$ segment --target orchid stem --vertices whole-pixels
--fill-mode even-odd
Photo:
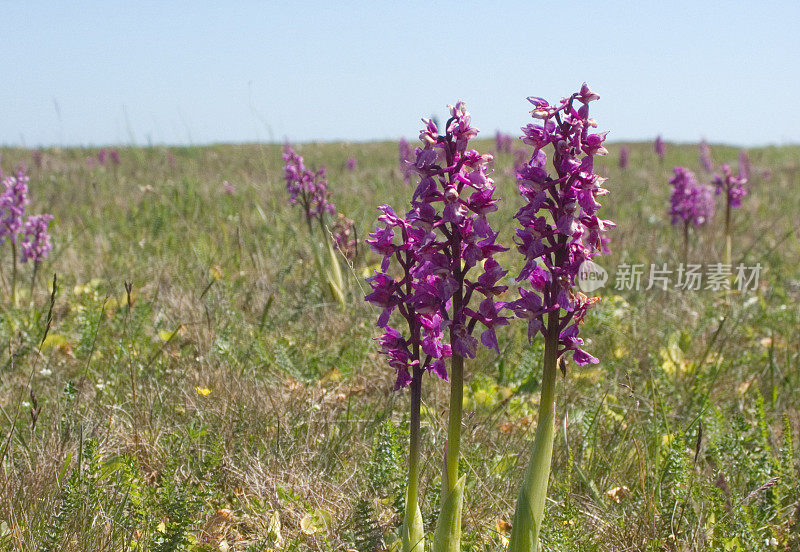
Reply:
[[[328,244],[327,243],[329,239],[328,233],[323,219],[324,215],[320,213],[318,220],[320,227],[321,233],[326,244]]]
[[[418,502],[420,441],[421,434],[420,423],[421,397],[421,385],[423,370],[419,366],[415,366],[412,381],[410,387],[411,403],[410,422],[409,459],[409,475],[406,495],[402,534],[403,547],[402,552],[424,552],[424,530]]]
[[[531,455],[517,501],[508,550],[512,552],[529,552],[538,550],[538,542],[548,488],[554,438],[556,385],[558,369],[558,352],[559,342],[558,313],[551,313],[548,317],[547,335],[545,342],[542,386],[537,425]]]
[[[447,450],[446,457],[446,489],[442,489],[448,492],[454,488],[458,479],[458,469],[460,450],[460,440],[463,397],[463,357],[454,354],[452,358],[450,390],[450,407],[448,425]]]
[[[16,306],[17,304],[16,288],[17,274],[17,251],[16,242],[12,240],[11,244],[12,250],[12,268],[11,291],[11,300],[13,305]]]
[[[414,504],[418,503],[419,467],[420,439],[421,428],[420,423],[421,399],[421,388],[422,370],[415,367],[414,372],[414,377],[410,386],[411,404],[410,418],[409,469],[408,502]]]
[[[433,539],[433,552],[461,552],[461,531],[464,485],[466,476],[458,477],[463,390],[463,357],[455,354],[451,358],[450,389],[450,406],[448,426],[448,433],[445,450],[444,472],[442,477],[440,510]]]
[[[689,221],[684,222],[683,241],[683,259],[684,265],[688,264],[689,248]]]
[[[726,242],[725,249],[725,265],[731,265],[732,259],[732,239],[730,230],[731,216],[731,211],[730,198],[728,198],[726,203],[725,226],[725,238]]]
[[[34,262],[32,272],[30,288],[29,299],[32,304],[33,302],[33,297],[36,279],[37,274],[39,266],[39,262]]]

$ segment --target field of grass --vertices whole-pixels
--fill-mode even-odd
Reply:
[[[2,148],[2,169],[9,174],[19,162],[29,166],[31,213],[51,212],[54,250],[39,269],[32,296],[30,266],[21,266],[17,306],[8,298],[11,258],[8,242],[0,247],[0,425],[3,435],[0,504],[0,549],[22,551],[334,550],[368,552],[393,548],[402,511],[406,456],[408,393],[392,391],[394,372],[377,352],[377,310],[362,300],[378,257],[363,249],[346,274],[347,308],[332,301],[315,268],[310,236],[299,211],[288,205],[279,146],[243,145],[176,148],[122,148],[120,165],[87,166],[87,149],[46,149],[37,168],[30,150]],[[571,365],[558,383],[558,427],[542,544],[547,551],[800,550],[800,492],[797,444],[800,413],[800,147],[750,149],[753,173],[743,208],[734,213],[733,263],[763,267],[756,292],[645,290],[650,263],[676,268],[682,261],[682,236],[667,217],[672,166],[685,165],[710,182],[699,166],[696,145],[670,145],[662,164],[648,144],[632,144],[629,168],[617,168],[618,143],[601,162],[611,192],[599,214],[616,222],[608,256],[597,259],[612,275],[581,333],[600,365],[582,368]],[[466,365],[462,472],[466,474],[464,550],[502,550],[535,426],[542,343],[527,344],[525,324],[516,322],[498,332],[501,354],[484,351]],[[296,148],[310,166],[326,165],[333,203],[354,222],[361,239],[371,231],[381,202],[405,212],[413,189],[401,180],[395,143],[301,145]],[[423,458],[421,504],[426,529],[432,530],[439,498],[441,447],[446,432],[447,384],[427,376],[423,388]],[[511,243],[519,204],[510,154],[499,154],[494,173],[501,207],[491,220],[503,243]],[[691,239],[690,263],[720,263],[725,245],[720,215]],[[614,290],[615,267],[621,263],[647,265],[641,290]],[[712,145],[714,161],[735,163],[738,149]],[[476,149],[491,152],[494,141],[482,140]],[[500,258],[520,266],[513,250]],[[222,182],[229,181],[236,191],[226,194]],[[352,155],[359,167],[345,168]]]

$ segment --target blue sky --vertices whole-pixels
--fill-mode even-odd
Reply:
[[[800,143],[800,111],[794,101],[800,86],[800,2],[681,2],[588,1],[584,2],[208,2],[188,2],[0,2],[0,48],[3,72],[0,93],[0,143],[31,146],[148,143],[187,144],[254,141],[367,140],[417,136],[420,116],[444,115],[446,105],[463,98],[484,136],[499,130],[515,133],[530,120],[526,95],[558,99],[586,82],[602,96],[592,107],[601,129],[610,131],[609,140],[650,140],[659,132],[669,141],[699,141],[745,145]]]

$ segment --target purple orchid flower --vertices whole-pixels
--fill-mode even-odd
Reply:
[[[740,160],[740,170],[738,176],[734,176],[729,165],[725,164],[721,166],[722,175],[715,174],[713,179],[717,195],[725,193],[725,231],[726,243],[725,256],[726,264],[731,264],[732,246],[731,221],[733,209],[739,209],[742,205],[742,198],[748,194],[746,185],[748,181],[746,175],[749,171],[747,165],[749,161],[743,164]]]
[[[629,164],[629,154],[630,154],[628,146],[621,146],[619,152],[619,156],[618,165],[620,169],[627,169]]]
[[[529,340],[541,333],[545,339],[538,421],[529,461],[518,497],[508,548],[510,552],[536,551],[547,492],[554,437],[556,382],[558,368],[566,372],[565,354],[571,352],[573,361],[580,366],[600,362],[583,349],[584,342],[579,336],[579,328],[589,308],[600,299],[588,297],[574,288],[581,265],[606,250],[605,232],[615,224],[596,215],[601,206],[597,199],[609,192],[603,186],[605,179],[594,171],[594,156],[608,154],[604,144],[606,133],[591,132],[598,125],[589,116],[589,103],[600,98],[584,83],[579,91],[553,105],[538,97],[527,98],[534,106],[532,116],[542,122],[523,127],[524,141],[533,147],[530,160],[517,171],[518,190],[526,202],[515,215],[521,227],[516,232],[518,250],[526,260],[517,280],[528,282],[530,288],[520,287],[520,298],[507,305],[518,317],[527,321]]]
[[[653,145],[654,151],[659,158],[663,161],[666,153],[666,145],[661,136],[662,135],[658,135],[655,140]]]
[[[21,252],[22,250],[21,262],[26,263],[29,259],[35,263],[39,263],[46,259],[49,253],[52,249],[52,244],[48,229],[49,222],[53,220],[53,216],[49,214],[33,215],[28,217],[25,222],[22,231],[23,238],[21,244]]]
[[[16,237],[23,224],[26,207],[29,203],[28,190],[29,177],[21,166],[14,174],[3,178],[1,172],[2,184],[2,190],[0,190],[0,244],[7,239],[12,243],[16,243]]]
[[[670,209],[671,221],[672,225],[682,225],[683,231],[683,261],[688,263],[690,226],[699,227],[709,222],[714,215],[715,207],[712,187],[706,184],[700,184],[692,171],[684,167],[674,167],[674,175],[669,182],[673,187]]]
[[[517,317],[527,320],[531,340],[538,332],[549,338],[557,337],[560,346],[558,356],[572,350],[575,364],[597,363],[597,359],[579,349],[582,342],[577,339],[577,329],[586,311],[595,301],[575,290],[576,278],[582,263],[603,252],[603,234],[616,224],[596,216],[600,205],[596,199],[609,192],[602,187],[605,179],[594,172],[594,156],[608,154],[603,144],[606,134],[589,132],[597,125],[589,116],[589,103],[598,97],[584,84],[580,91],[552,106],[541,98],[528,98],[535,107],[532,115],[543,123],[523,126],[524,141],[534,147],[528,163],[519,168],[517,175],[519,192],[526,201],[515,217],[523,228],[517,229],[517,249],[527,259],[517,281],[528,280],[533,291],[520,288],[520,298],[507,306]],[[551,161],[555,174],[548,171],[546,148],[551,148]]]
[[[699,158],[701,166],[705,172],[709,173],[713,173],[713,161],[711,155],[711,151],[710,147],[704,138],[699,145]]]
[[[498,130],[495,136],[495,148],[497,153],[513,153],[514,140],[513,136],[502,132]]]
[[[283,159],[284,163],[284,176],[289,197],[290,204],[301,206],[309,224],[312,219],[321,217],[325,214],[332,214],[336,212],[335,205],[329,202],[328,184],[324,167],[315,172],[306,168],[302,156],[298,155],[288,143],[284,147]]]
[[[715,209],[713,197],[713,189],[709,186],[698,182],[693,172],[683,167],[674,167],[674,175],[669,182],[673,187],[670,210],[671,220],[672,225],[684,224],[699,226],[706,224],[713,217]]]
[[[402,137],[398,143],[399,165],[403,179],[406,184],[409,184],[413,173],[412,167],[414,163],[414,153],[413,149],[407,140]]]

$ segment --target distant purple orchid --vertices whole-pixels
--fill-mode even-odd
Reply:
[[[119,165],[121,162],[120,154],[116,148],[113,148],[109,150],[109,157],[111,161],[114,165]]]
[[[516,174],[522,166],[526,163],[528,159],[528,153],[527,149],[523,148],[515,148],[513,151],[514,174]]]
[[[406,184],[409,184],[413,171],[412,169],[414,160],[414,150],[406,139],[402,137],[398,143],[398,157],[399,165],[403,179]]]
[[[742,178],[746,180],[749,180],[751,173],[751,165],[749,157],[745,149],[739,151],[738,158],[738,166],[739,178]]]
[[[711,155],[711,151],[710,147],[704,138],[699,145],[699,157],[700,163],[703,169],[708,173],[713,173],[713,161]]]
[[[233,184],[232,185],[229,181],[226,180],[222,182],[223,187],[223,192],[227,195],[232,195],[235,193],[236,189]]]
[[[742,203],[742,198],[747,194],[747,190],[745,186],[747,182],[747,177],[740,172],[740,176],[734,176],[729,165],[723,164],[721,167],[722,175],[715,174],[713,180],[717,196],[724,192],[725,196],[726,202],[732,209],[740,208]]]
[[[353,157],[349,157],[347,160],[346,164],[346,168],[350,171],[354,171],[357,167],[357,160]]]
[[[523,128],[524,141],[534,147],[530,161],[519,170],[517,178],[520,193],[527,202],[515,216],[523,228],[517,229],[517,247],[527,260],[517,280],[528,280],[532,289],[520,288],[520,298],[507,306],[518,316],[528,321],[528,335],[531,340],[538,333],[542,333],[546,340],[558,339],[557,357],[571,350],[576,364],[598,363],[597,359],[581,349],[583,342],[578,336],[579,325],[596,299],[590,299],[574,289],[581,264],[602,252],[604,232],[616,224],[596,216],[600,207],[597,198],[608,193],[602,186],[605,179],[594,172],[594,156],[608,154],[603,144],[607,133],[589,133],[597,123],[589,117],[589,103],[599,98],[585,83],[580,90],[553,106],[540,97],[527,98],[534,106],[533,117],[542,120],[542,124],[530,124]],[[556,175],[551,176],[547,169],[548,156],[544,150],[551,147],[551,161]],[[577,102],[582,105],[577,109],[572,105]]]
[[[671,223],[675,225],[681,224],[697,226],[701,226],[709,222],[713,217],[715,209],[714,207],[713,190],[709,185],[699,183],[693,172],[686,168],[678,166],[674,168],[674,175],[669,182],[673,187],[671,198],[670,214],[672,218]]]
[[[325,170],[324,167],[315,172],[306,168],[302,156],[298,155],[288,143],[284,147],[283,159],[284,163],[284,175],[290,204],[301,206],[308,222],[325,214],[332,214],[336,211],[335,206],[327,200],[329,196]]]
[[[742,199],[747,193],[746,185],[748,181],[747,176],[749,169],[746,164],[740,162],[740,170],[738,176],[734,176],[729,165],[725,164],[721,166],[722,175],[715,174],[713,180],[717,195],[725,193],[725,218],[724,222],[725,242],[725,263],[730,265],[732,257],[732,210],[740,208],[742,204]]]
[[[310,237],[314,235],[314,222],[317,225],[325,246],[321,250],[319,241],[311,240],[312,249],[320,281],[324,283],[326,292],[345,309],[347,301],[347,291],[341,265],[342,261],[336,249],[350,259],[350,254],[355,255],[356,241],[349,236],[355,233],[352,223],[349,219],[343,219],[337,213],[336,207],[330,200],[325,168],[314,171],[306,167],[303,158],[294,151],[288,142],[284,147],[282,157],[284,161],[284,175],[290,204],[301,206]],[[327,223],[331,220],[326,217],[331,216],[335,226],[331,229]],[[327,253],[327,262],[322,259]]]
[[[21,262],[26,263],[29,259],[35,263],[39,263],[46,259],[52,248],[52,244],[48,231],[48,224],[54,217],[49,214],[29,216],[26,220],[22,231],[23,237],[21,244]]]
[[[358,253],[358,241],[355,232],[354,222],[343,214],[339,213],[331,231],[334,243],[339,251],[349,260],[354,259]]]
[[[654,142],[654,151],[658,157],[662,160],[665,156],[666,152],[666,145],[661,136],[662,135],[658,135]]]
[[[29,202],[28,193],[28,187],[29,179],[24,168],[20,167],[14,174],[2,178],[2,190],[0,190],[0,244],[7,239],[12,243],[16,243],[16,237],[23,224],[25,209]]]
[[[18,251],[21,247],[22,261],[34,260],[34,269],[31,287],[31,293],[38,263],[45,259],[52,248],[51,240],[47,232],[48,222],[54,218],[50,215],[33,215],[24,220],[26,208],[29,202],[28,193],[29,178],[26,173],[24,167],[20,167],[14,174],[4,177],[0,170],[0,178],[2,182],[2,189],[0,193],[0,244],[8,239],[12,246],[11,300],[15,305],[17,300],[16,290],[17,286],[17,267]],[[23,241],[18,241],[21,236]]]
[[[514,137],[509,134],[504,133],[498,130],[495,136],[495,148],[498,153],[512,153],[514,144]]]
[[[713,218],[715,210],[713,187],[698,182],[693,172],[684,167],[677,166],[673,168],[674,176],[668,181],[673,187],[670,207],[671,223],[675,226],[680,225],[683,230],[683,262],[688,262],[689,248],[690,228],[703,226]]]
[[[102,166],[106,163],[108,156],[108,151],[104,148],[103,148],[98,151],[97,155],[97,159],[98,163]]]
[[[629,162],[629,148],[626,146],[621,146],[619,152],[619,156],[618,165],[620,169],[627,169]]]

